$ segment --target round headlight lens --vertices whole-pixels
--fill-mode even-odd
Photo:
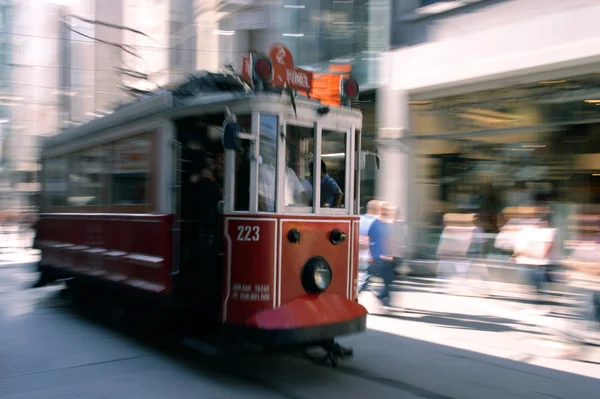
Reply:
[[[320,264],[315,268],[314,275],[314,279],[316,287],[320,290],[323,291],[328,287],[331,281],[331,270],[327,264]]]
[[[316,294],[323,292],[328,288],[332,280],[332,271],[328,263],[324,258],[317,256],[308,260],[303,269],[301,278],[302,284],[307,293]]]

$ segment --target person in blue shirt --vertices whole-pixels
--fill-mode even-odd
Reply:
[[[321,207],[338,208],[341,206],[342,201],[343,197],[343,193],[336,181],[332,177],[327,174],[327,166],[325,162],[321,159]],[[311,172],[311,180],[314,181],[313,176],[313,164],[308,165]]]
[[[384,244],[387,240],[389,235],[387,224],[380,220],[382,208],[386,204],[382,201],[372,200],[367,205],[367,214],[361,216],[359,228],[360,236],[359,258],[368,260],[368,266],[363,279],[358,288],[359,294],[366,289],[373,275],[380,277],[383,281],[383,285],[377,296],[382,303],[386,307],[390,305],[390,292],[389,288],[393,281],[394,276],[393,267],[393,261],[386,256],[387,251]]]

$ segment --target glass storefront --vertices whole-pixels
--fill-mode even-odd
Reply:
[[[444,213],[480,213],[484,229],[490,233],[497,233],[503,209],[513,206],[550,205],[557,220],[563,220],[580,205],[598,203],[600,199],[600,74],[550,81],[486,92],[474,93],[459,97],[414,101],[410,105],[412,130],[416,196],[413,200],[416,222],[420,226],[417,252],[422,256],[432,256],[441,230],[441,219]]]

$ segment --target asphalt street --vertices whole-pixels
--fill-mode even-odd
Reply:
[[[189,348],[160,349],[135,336],[126,335],[75,310],[68,297],[60,296],[61,286],[26,289],[36,278],[30,264],[0,264],[0,399],[103,398],[341,398],[487,398],[600,398],[600,347],[593,340],[578,353],[567,358],[560,358],[571,347],[559,332],[579,327],[578,322],[570,318],[572,297],[548,304],[545,314],[537,314],[519,290],[495,287],[493,296],[482,297],[440,294],[433,281],[426,279],[410,279],[396,283],[392,299],[397,309],[383,312],[371,292],[363,294],[360,299],[370,310],[367,333],[342,339],[341,343],[355,348],[354,358],[342,361],[338,368],[316,365],[299,356],[287,355],[267,356],[246,350],[232,358],[209,358]]]

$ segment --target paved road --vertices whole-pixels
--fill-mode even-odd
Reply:
[[[597,398],[600,394],[600,354],[595,346],[586,347],[585,358],[576,361],[556,359],[556,354],[564,348],[542,321],[561,319],[551,315],[536,319],[527,312],[519,298],[483,299],[436,294],[428,280],[413,279],[398,286],[404,291],[394,294],[393,301],[404,309],[381,316],[371,315],[368,322],[370,330],[365,334],[344,339],[343,343],[355,347],[355,358],[342,363],[338,369],[314,365],[299,356],[264,356],[245,352],[235,359],[210,359],[190,351],[161,351],[75,313],[64,299],[57,294],[60,287],[24,290],[36,277],[23,265],[4,266],[0,267],[0,398],[159,398],[365,398],[513,398]],[[378,305],[369,292],[360,298],[375,313],[379,312]]]

